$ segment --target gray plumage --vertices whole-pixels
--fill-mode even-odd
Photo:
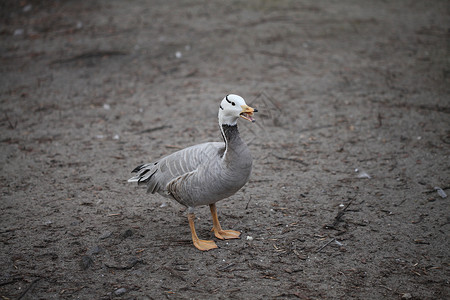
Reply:
[[[127,181],[147,185],[147,192],[156,193],[173,198],[180,203],[190,208],[198,206],[211,204],[235,194],[248,181],[252,167],[252,158],[249,150],[245,143],[241,140],[238,129],[236,124],[232,125],[222,124],[221,126],[224,142],[211,142],[192,146],[169,155],[155,162],[141,165],[132,171],[138,174]]]

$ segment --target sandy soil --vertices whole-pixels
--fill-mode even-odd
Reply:
[[[0,295],[3,299],[363,299],[444,299],[449,297],[449,199],[439,195],[434,186],[450,194],[449,1],[224,1],[6,1],[0,3],[1,28],[0,107],[1,220]],[[242,231],[241,240],[217,241],[220,249],[203,253],[192,247],[185,208],[126,182],[134,166],[199,142],[221,140],[217,124],[218,102],[228,93],[237,93],[260,110],[257,124],[240,122],[240,129],[254,156],[254,169],[250,182],[237,194],[217,204],[223,227]],[[211,218],[207,207],[198,208],[197,231],[202,238],[211,238]]]

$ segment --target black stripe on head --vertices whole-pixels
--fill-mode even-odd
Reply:
[[[219,106],[220,108],[221,109],[223,110],[223,108],[221,105]]]
[[[229,100],[228,97],[230,95],[227,95],[226,98],[227,102],[233,105],[234,107],[235,105],[235,103]]]

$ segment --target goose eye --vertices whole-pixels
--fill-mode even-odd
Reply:
[[[235,102],[230,103],[233,105],[231,106],[235,106]]]

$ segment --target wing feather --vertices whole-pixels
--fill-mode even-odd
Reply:
[[[213,142],[209,143],[205,143],[189,147],[173,153],[153,163],[141,164],[131,172],[138,173],[127,181],[132,182],[138,182],[138,184],[147,184],[148,186],[147,192],[153,193],[157,192],[163,195],[167,195],[167,192],[171,192],[167,185],[171,182],[171,186],[175,187],[177,182],[185,180],[189,177],[203,164],[212,159],[219,159],[225,148],[225,144],[218,142]]]

